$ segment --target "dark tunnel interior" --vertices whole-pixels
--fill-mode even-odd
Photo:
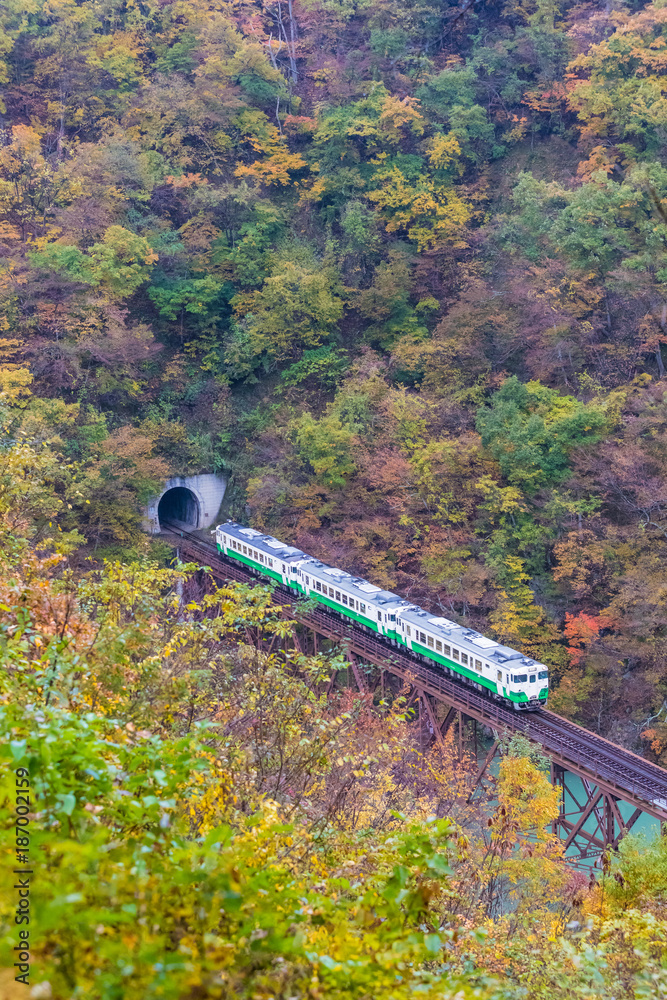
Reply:
[[[193,493],[185,487],[174,487],[166,492],[160,499],[158,507],[158,516],[161,527],[165,521],[176,521],[197,528],[199,519],[198,503]]]

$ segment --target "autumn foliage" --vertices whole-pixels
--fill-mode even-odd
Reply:
[[[605,989],[642,989],[647,976],[663,989],[666,921],[664,844],[625,843],[612,874],[591,882],[568,869],[550,825],[559,812],[558,791],[548,781],[541,752],[522,737],[503,735],[499,772],[479,787],[475,757],[449,733],[441,744],[429,746],[402,689],[388,688],[384,697],[359,696],[344,684],[348,665],[338,651],[305,656],[296,630],[264,585],[219,587],[193,565],[162,568],[146,557],[124,564],[109,561],[74,578],[71,561],[76,540],[39,527],[52,493],[43,456],[16,446],[7,451],[18,490],[2,500],[0,528],[17,542],[0,556],[3,610],[0,685],[0,751],[5,765],[0,793],[2,876],[0,948],[4,989],[13,977],[14,773],[18,766],[29,771],[32,802],[29,855],[38,918],[31,925],[31,987],[57,1000],[106,996],[231,997],[365,998],[371,995],[489,1000],[569,996],[586,989],[593,974]]]
[[[643,996],[661,988],[661,903],[632,845],[599,891],[566,874],[547,834],[552,803],[541,776],[516,763],[497,776],[507,800],[488,828],[464,809],[468,772],[456,758],[419,757],[413,721],[398,701],[382,707],[322,697],[338,660],[297,660],[282,649],[289,631],[262,591],[204,592],[192,568],[173,567],[171,549],[141,534],[142,509],[170,476],[224,471],[229,483],[220,517],[246,522],[532,655],[550,667],[551,708],[667,766],[667,403],[664,354],[667,343],[667,9],[658,2],[597,4],[528,0],[452,4],[425,0],[144,0],[134,3],[5,0],[0,7],[0,619],[4,743],[28,754],[42,777],[45,933],[38,953],[57,997],[236,996],[530,996]],[[62,918],[68,896],[80,898],[76,928]],[[516,773],[531,793],[521,800]]]

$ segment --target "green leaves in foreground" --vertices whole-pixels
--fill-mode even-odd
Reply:
[[[436,819],[388,837],[375,864],[354,881],[323,871],[314,854],[311,867],[294,864],[312,849],[312,833],[281,823],[273,802],[235,828],[225,825],[209,828],[213,814],[204,791],[214,786],[224,796],[225,778],[198,736],[166,743],[157,737],[130,732],[93,716],[75,717],[59,709],[16,711],[7,705],[0,716],[5,759],[31,771],[31,793],[40,810],[30,828],[34,894],[33,960],[57,997],[139,1000],[149,997],[178,998],[194,995],[223,997],[288,996],[472,996],[481,994],[443,980],[439,970],[427,971],[423,963],[437,961],[450,935],[439,930],[435,904],[446,890],[452,823]],[[11,871],[4,865],[2,960],[9,965],[15,935],[11,920]],[[13,794],[12,769],[7,770],[3,792],[5,817]],[[14,831],[5,825],[2,837],[8,851],[13,847]]]

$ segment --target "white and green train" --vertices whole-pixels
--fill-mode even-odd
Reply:
[[[437,617],[394,594],[340,569],[329,566],[299,550],[257,530],[227,521],[215,529],[217,550],[227,558],[243,564],[256,574],[278,582],[296,592],[314,599],[355,624],[381,636],[391,644],[409,649],[428,664],[500,699],[519,710],[534,709],[545,703],[548,695],[548,671],[546,666],[473,630],[442,617]]]

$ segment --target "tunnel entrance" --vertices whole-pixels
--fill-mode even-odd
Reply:
[[[158,506],[158,517],[161,528],[165,521],[176,521],[194,528],[199,528],[199,504],[193,492],[186,487],[178,486],[166,491],[160,499]]]

